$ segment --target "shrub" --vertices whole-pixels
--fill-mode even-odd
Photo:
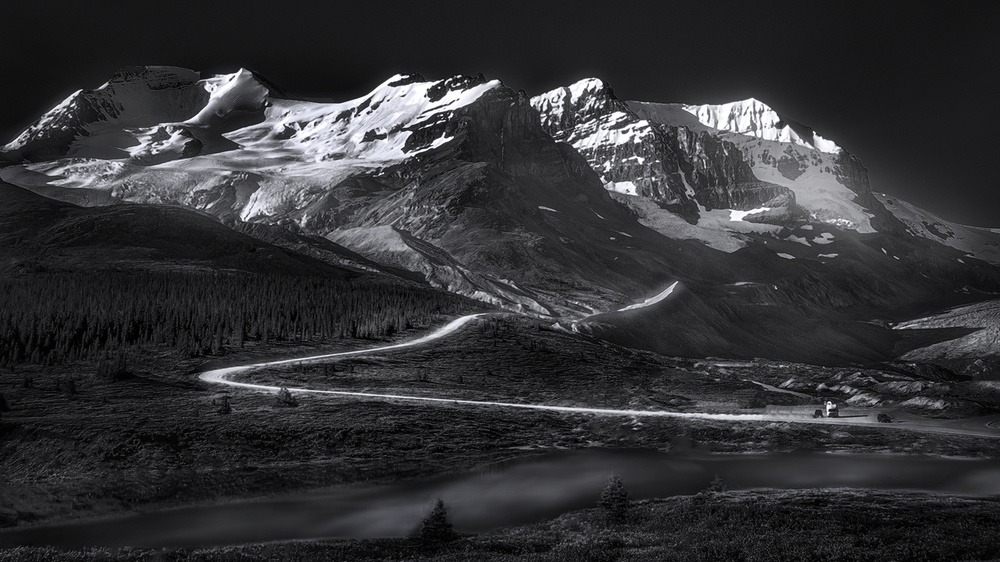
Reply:
[[[212,404],[218,406],[217,413],[223,415],[230,414],[232,410],[229,397],[224,395],[212,400]]]
[[[281,387],[277,395],[277,401],[280,406],[291,407],[295,407],[299,405],[297,400],[286,387]]]

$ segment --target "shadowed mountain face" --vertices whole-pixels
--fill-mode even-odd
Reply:
[[[841,259],[814,259],[791,243],[776,247],[751,245],[726,256],[721,262],[729,266],[728,271],[699,271],[705,275],[678,275],[681,283],[661,299],[651,298],[652,304],[589,316],[572,324],[574,330],[623,345],[642,348],[673,356],[698,357],[712,356],[749,359],[759,357],[798,362],[833,365],[871,363],[899,356],[913,349],[963,335],[959,332],[902,332],[890,329],[891,323],[964,302],[996,298],[997,273],[994,268],[981,262],[974,268],[954,267],[959,252],[924,240],[900,240],[886,234],[843,235],[830,249]]]
[[[758,356],[831,363],[875,360],[896,354],[900,337],[868,321],[896,320],[949,304],[987,298],[1000,290],[997,268],[963,252],[988,248],[990,231],[975,231],[977,246],[967,248],[913,228],[922,215],[912,210],[903,218],[873,193],[861,161],[806,127],[786,121],[756,99],[717,107],[621,102],[601,81],[589,80],[533,98],[477,75],[429,81],[419,76],[394,76],[361,98],[337,104],[292,100],[251,71],[207,77],[182,69],[153,67],[122,70],[100,89],[79,91],[5,146],[0,178],[46,196],[84,204],[140,203],[91,208],[44,200],[20,190],[16,196],[45,218],[37,229],[5,215],[22,269],[34,258],[50,268],[65,260],[90,260],[87,248],[115,247],[123,262],[207,264],[252,270],[286,262],[290,271],[329,268],[384,272],[399,279],[416,279],[507,308],[578,321],[578,331],[675,355]],[[653,306],[606,314],[657,292],[675,280],[683,289]],[[203,211],[260,240],[243,237],[203,214],[148,203],[167,203]]]
[[[163,271],[216,271],[223,270],[329,276],[337,278],[357,277],[359,273],[291,252],[231,230],[209,215],[182,208],[131,204],[88,208],[45,198],[13,185],[0,182],[0,269],[8,275],[44,271],[158,270]]]
[[[727,294],[705,298],[679,285],[662,301],[649,306],[596,315],[576,325],[575,330],[620,344],[646,348],[671,356],[700,357],[708,350],[721,357],[748,359],[762,357],[815,364],[836,364],[878,362],[891,357],[900,339],[892,330],[823,311],[805,311],[773,302],[777,292],[758,287],[736,286]]]

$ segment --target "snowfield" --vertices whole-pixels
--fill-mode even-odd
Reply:
[[[502,83],[496,80],[479,82],[461,76],[432,82],[414,76],[394,75],[365,96],[341,103],[321,103],[274,96],[267,85],[245,68],[234,73],[211,76],[197,81],[192,89],[207,93],[207,102],[193,115],[177,122],[164,121],[153,126],[130,126],[136,119],[128,109],[149,105],[140,89],[118,83],[96,89],[113,88],[115,102],[125,108],[119,116],[110,116],[93,135],[73,141],[84,149],[104,154],[121,153],[117,158],[66,158],[5,168],[2,179],[20,185],[47,185],[105,190],[124,184],[140,186],[167,185],[161,197],[164,202],[202,198],[231,184],[231,174],[242,173],[259,187],[238,211],[242,221],[275,215],[287,207],[305,208],[331,186],[357,174],[377,171],[440,148],[454,139],[443,134],[414,143],[413,133],[446,121],[452,113],[471,104]],[[5,151],[20,148],[34,134],[62,120],[73,119],[70,113],[81,94],[77,92],[42,116],[38,122],[5,147]],[[179,98],[159,101],[162,106],[177,108],[189,102]],[[172,68],[169,72],[192,72]]]

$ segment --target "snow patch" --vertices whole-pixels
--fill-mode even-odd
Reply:
[[[555,213],[558,213],[559,211],[555,209],[545,206],[538,206],[538,209]]]
[[[818,257],[823,258],[835,258],[839,256],[839,254],[837,253],[831,253],[827,254],[819,254]]]
[[[832,233],[824,232],[817,237],[812,240],[815,244],[823,245],[832,243],[835,237]]]
[[[762,212],[770,211],[772,209],[769,207],[762,207],[753,209],[746,211],[734,210],[730,210],[730,221],[743,221],[746,216]]]
[[[619,310],[619,312],[644,308],[655,304],[662,301],[672,294],[679,282],[675,281],[662,292],[654,296],[647,299],[641,303],[630,305]]]
[[[611,191],[624,194],[625,195],[638,196],[638,190],[635,184],[631,181],[626,181],[622,182],[606,182],[605,188]]]
[[[778,256],[782,258],[792,260],[796,259],[795,256],[785,253],[777,253],[777,257]]]

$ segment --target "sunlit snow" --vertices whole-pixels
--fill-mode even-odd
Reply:
[[[769,207],[762,207],[753,209],[746,211],[734,210],[730,210],[730,221],[743,221],[746,216],[762,212],[770,211],[772,209]]]
[[[605,186],[607,190],[632,196],[638,196],[638,190],[634,183],[630,181],[624,181],[622,182],[608,182]]]
[[[810,139],[803,138],[769,106],[755,99],[750,99],[717,105],[686,105],[682,108],[696,117],[703,125],[716,129],[784,143],[792,143],[809,148],[813,148],[823,152],[837,154],[842,149],[834,143],[814,133]]]
[[[619,310],[619,312],[644,308],[655,304],[662,301],[672,294],[679,282],[675,281],[662,292],[654,296],[647,299],[641,303],[639,303],[627,306]]]

